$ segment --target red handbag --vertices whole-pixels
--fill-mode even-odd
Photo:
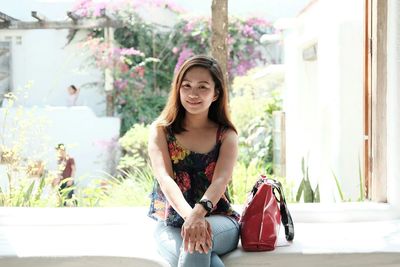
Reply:
[[[245,251],[269,251],[275,249],[281,223],[284,225],[285,229],[286,240],[292,241],[294,237],[294,225],[286,203],[281,184],[277,181],[262,175],[255,185],[250,193],[240,220],[241,228],[241,242],[242,246]]]

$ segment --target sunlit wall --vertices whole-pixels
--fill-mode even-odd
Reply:
[[[364,23],[364,0],[345,1],[321,0],[316,1],[296,17],[294,26],[284,31],[285,37],[284,41],[285,49],[286,81],[284,96],[284,108],[287,117],[286,124],[286,132],[287,178],[296,180],[298,185],[302,177],[301,166],[301,160],[303,156],[309,168],[309,176],[314,189],[319,183],[322,202],[328,202],[341,201],[334,178],[334,174],[338,179],[345,200],[356,201],[360,196],[359,179],[359,162],[363,162],[363,75],[364,49],[363,35]]]

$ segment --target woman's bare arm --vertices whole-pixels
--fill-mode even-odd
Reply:
[[[155,125],[151,125],[148,147],[148,151],[151,162],[153,172],[160,186],[162,191],[169,202],[172,206],[179,214],[183,218],[188,217],[192,211],[192,208],[187,202],[184,198],[182,193],[180,189],[176,183],[173,179],[173,173],[171,161],[168,150],[168,147],[166,139],[164,130],[160,127],[156,127]]]
[[[238,149],[238,137],[236,133],[232,130],[228,130],[225,134],[222,142],[219,154],[211,184],[205,193],[203,197],[211,201],[215,206],[226,190],[226,188],[232,177],[233,169],[237,159]],[[206,212],[200,205],[196,205],[195,210],[200,212],[206,215]]]
[[[222,142],[212,181],[202,198],[208,198],[215,206],[225,192],[227,186],[231,179],[238,152],[238,138],[236,133],[232,130],[228,130],[225,134]],[[204,249],[206,253],[211,246],[209,235],[211,235],[211,229],[208,224],[207,232],[201,227],[197,227],[199,221],[203,219],[207,212],[201,205],[195,205],[189,218],[184,224],[182,228],[182,234],[184,245],[184,249],[191,252],[195,249],[191,247],[190,242],[194,239],[197,241],[195,250],[199,250],[198,248],[199,244],[205,243],[209,247]]]

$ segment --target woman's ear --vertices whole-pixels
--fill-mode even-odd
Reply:
[[[213,101],[217,100],[219,96],[219,91],[217,88],[215,91],[215,94],[213,98]]]

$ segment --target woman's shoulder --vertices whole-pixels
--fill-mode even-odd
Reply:
[[[219,130],[220,132],[220,138],[221,142],[223,142],[227,140],[233,141],[237,141],[238,137],[238,136],[235,130],[227,126],[220,126]]]
[[[152,139],[153,138],[165,137],[168,132],[168,127],[163,126],[156,122],[154,122],[150,124],[149,129],[149,135]]]

